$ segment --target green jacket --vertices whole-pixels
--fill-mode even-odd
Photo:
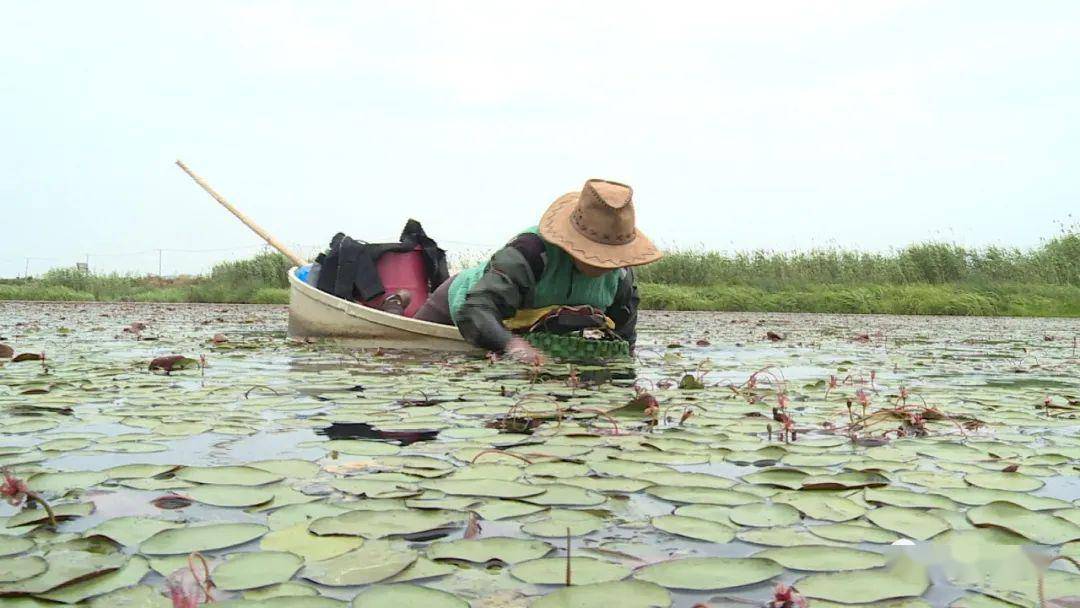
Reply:
[[[486,265],[461,272],[453,281],[449,295],[449,307],[455,324],[470,343],[495,351],[503,350],[511,335],[502,324],[502,320],[512,317],[519,309],[536,308],[553,305],[590,305],[604,310],[615,323],[615,332],[634,345],[638,300],[632,269],[617,269],[596,278],[587,277],[576,269],[569,255],[559,248],[544,241],[533,228],[521,234],[493,255]]]

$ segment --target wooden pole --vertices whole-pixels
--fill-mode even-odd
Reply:
[[[177,159],[176,164],[186,173],[201,187],[217,201],[257,234],[265,241],[285,256],[297,266],[301,266],[308,263],[278,240],[267,232],[235,207],[219,194],[199,176],[194,173],[181,161]]]

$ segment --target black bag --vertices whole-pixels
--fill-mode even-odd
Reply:
[[[427,236],[419,222],[410,218],[402,231],[399,243],[374,244],[355,240],[340,232],[331,239],[329,249],[315,258],[321,267],[316,287],[337,297],[350,300],[368,301],[383,294],[385,290],[376,268],[376,262],[382,254],[390,252],[405,253],[420,247],[423,255],[429,294],[449,277],[445,252],[434,240]]]

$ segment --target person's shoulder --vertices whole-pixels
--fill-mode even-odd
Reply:
[[[538,234],[530,232],[523,232],[512,239],[507,246],[512,248],[520,252],[532,270],[534,277],[539,277],[543,271],[546,261],[546,245],[544,241]]]

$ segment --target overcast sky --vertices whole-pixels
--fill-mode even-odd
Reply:
[[[1080,1],[1003,1],[597,2],[285,2],[189,1],[0,2],[0,277],[22,275],[29,255],[32,274],[89,258],[94,269],[157,272],[159,247],[166,273],[201,271],[217,260],[250,255],[261,242],[171,164],[179,157],[284,241],[307,247],[323,243],[338,229],[367,240],[395,237],[407,217],[416,217],[449,249],[497,245],[536,220],[553,199],[593,176],[624,181],[634,186],[640,227],[663,246],[782,250],[834,245],[881,250],[933,237],[971,244],[1037,245],[1080,207]]]

